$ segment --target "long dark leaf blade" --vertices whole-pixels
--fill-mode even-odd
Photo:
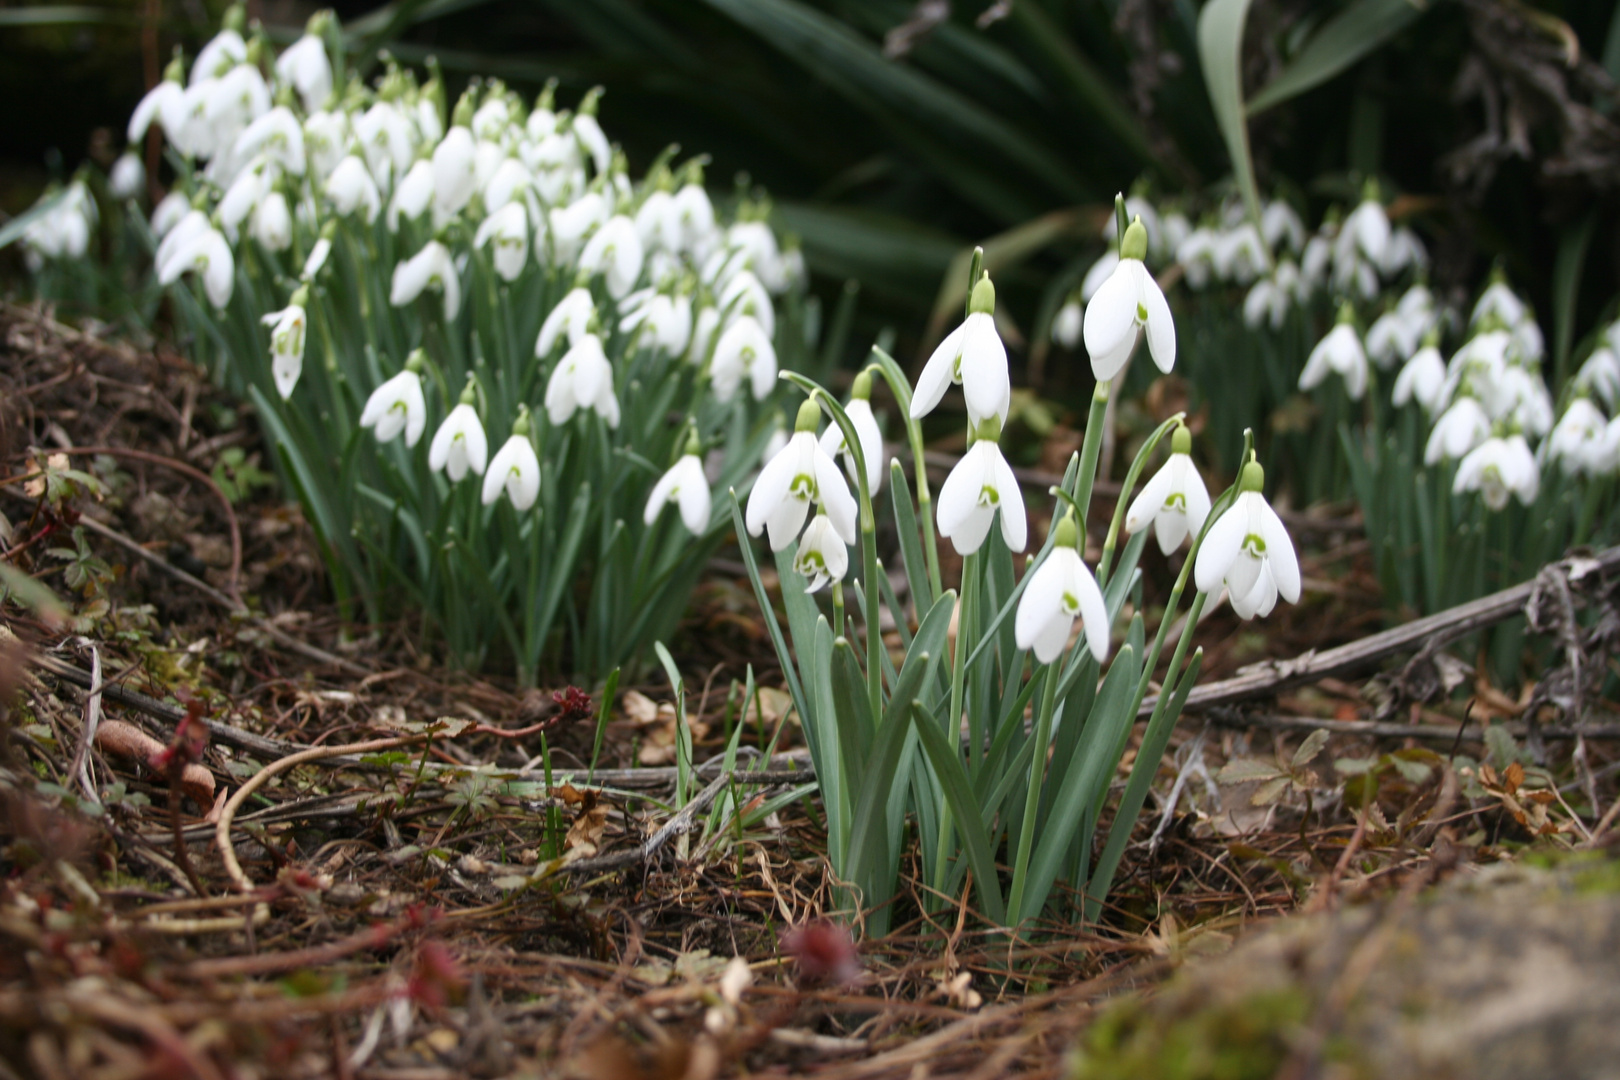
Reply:
[[[912,723],[932,764],[967,850],[968,861],[973,871],[980,904],[986,916],[995,922],[1005,924],[1005,902],[1000,886],[990,838],[960,759],[919,705],[911,710]]]
[[[1415,21],[1425,10],[1427,0],[1357,0],[1322,25],[1279,74],[1252,97],[1247,106],[1247,115],[1252,117],[1330,80],[1375,50]]]

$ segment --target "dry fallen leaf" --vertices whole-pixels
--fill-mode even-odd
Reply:
[[[607,806],[600,803],[595,790],[587,790],[582,797],[580,811],[565,837],[565,851],[577,857],[589,857],[597,854],[607,821]]]

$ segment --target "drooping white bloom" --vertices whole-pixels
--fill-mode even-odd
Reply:
[[[280,191],[270,191],[253,211],[249,228],[251,235],[268,250],[275,252],[286,251],[292,244],[292,217],[285,197]]]
[[[151,230],[157,239],[163,240],[174,227],[191,212],[190,202],[182,192],[170,191],[153,210],[150,221]]]
[[[549,211],[550,234],[559,260],[564,263],[574,262],[590,232],[599,227],[611,216],[610,207],[600,192],[589,191],[565,206],[555,207]]]
[[[480,475],[484,474],[488,452],[487,439],[475,408],[464,396],[462,400],[449,414],[436,432],[429,449],[429,468],[435,471],[444,470],[452,482],[460,481],[469,471]]]
[[[1027,542],[1027,517],[1021,490],[994,437],[981,437],[954,466],[940,490],[937,514],[939,533],[950,539],[958,554],[966,555],[977,551],[985,541],[993,520],[999,511],[1003,538],[1011,552],[1023,552]],[[990,421],[991,428],[999,427],[999,422]]]
[[[216,211],[219,222],[229,239],[235,240],[239,226],[256,208],[270,190],[271,179],[262,161],[243,170],[222,197]]]
[[[85,254],[97,216],[95,204],[84,182],[76,179],[68,187],[54,207],[28,226],[24,235],[32,261],[43,257],[77,259]],[[192,222],[193,228],[172,244],[170,248],[207,229],[207,218],[198,213],[200,224]]]
[[[160,284],[170,285],[186,272],[191,271],[202,276],[206,294],[215,308],[222,309],[228,305],[233,292],[235,267],[233,255],[224,235],[214,228],[209,227],[173,249],[159,271]]]
[[[306,294],[301,288],[287,308],[264,316],[261,322],[270,327],[272,377],[282,400],[288,400],[302,372],[306,335],[306,312],[302,302]]]
[[[443,293],[445,320],[454,320],[459,309],[460,299],[460,282],[451,255],[442,243],[436,240],[429,242],[415,255],[397,265],[393,272],[390,301],[393,306],[399,307],[411,303],[425,290],[429,288]]]
[[[1535,502],[1539,489],[1539,473],[1533,456],[1523,436],[1515,434],[1505,437],[1493,437],[1486,440],[1467,454],[1460,463],[1453,484],[1453,493],[1458,494],[1468,491],[1479,491],[1487,506],[1494,511],[1500,511],[1506,506],[1510,496],[1516,496],[1523,505],[1529,506]]]
[[[1607,344],[1594,350],[1575,375],[1572,386],[1578,391],[1587,391],[1596,394],[1612,412],[1620,403],[1620,354]]]
[[[1186,281],[1191,288],[1202,289],[1209,283],[1214,274],[1216,235],[1210,228],[1200,225],[1187,234],[1175,248],[1177,262],[1182,265]]]
[[[751,271],[743,268],[725,280],[719,291],[717,302],[728,324],[745,315],[756,318],[767,337],[774,338],[775,324],[774,307],[767,289]]]
[[[484,204],[486,213],[496,212],[529,190],[533,183],[533,177],[520,159],[508,157],[501,161],[483,187]]]
[[[174,143],[185,121],[186,98],[185,89],[179,81],[166,77],[143,96],[132,115],[126,132],[130,145],[139,145],[154,119],[158,121],[167,138]]]
[[[541,327],[536,344],[535,356],[543,358],[551,354],[559,338],[566,331],[569,345],[575,345],[585,336],[596,313],[594,301],[588,289],[576,285],[550,312]]]
[[[691,297],[684,295],[673,296],[666,293],[648,291],[645,300],[632,307],[628,299],[620,306],[626,313],[620,322],[620,330],[631,334],[639,330],[659,348],[671,356],[680,356],[686,351],[690,342],[693,328]]]
[[[777,378],[777,359],[774,346],[764,330],[752,315],[744,315],[730,324],[721,335],[715,346],[710,368],[710,375],[716,398],[723,403],[729,402],[735,395],[746,373],[756,400],[763,400],[769,393]]]
[[[772,294],[779,294],[785,290],[787,283],[775,234],[763,220],[736,221],[726,232],[726,243],[731,249],[742,252],[744,256],[743,265],[753,272]]]
[[[510,120],[510,108],[505,98],[501,96],[489,96],[471,117],[470,126],[472,133],[478,140],[498,141],[505,133]]]
[[[237,29],[227,27],[205,44],[196,57],[190,76],[190,85],[195,86],[207,79],[217,79],[246,58],[246,44]]]
[[[236,139],[233,150],[243,161],[261,154],[283,171],[294,176],[302,176],[306,170],[306,151],[303,127],[290,110],[284,106],[276,106],[249,124]]]
[[[609,294],[616,300],[622,299],[635,284],[641,273],[644,255],[642,245],[632,220],[624,215],[616,215],[603,224],[584,246],[578,261],[579,269],[589,274],[604,273]]]
[[[197,209],[189,209],[168,231],[163,237],[154,255],[154,267],[161,277],[164,268],[177,250],[211,229],[212,225],[207,214]]]
[[[1178,427],[1173,437],[1173,451],[1164,465],[1147,483],[1129,506],[1125,521],[1126,532],[1134,534],[1152,523],[1162,552],[1168,555],[1190,536],[1197,537],[1211,509],[1211,501],[1203,481],[1190,456],[1191,438],[1185,427]]]
[[[1106,659],[1110,643],[1110,627],[1104,598],[1090,570],[1086,566],[1076,546],[1077,534],[1072,518],[1066,517],[1057,527],[1055,544],[1045,559],[1034,571],[1021,597],[1015,617],[1015,639],[1019,648],[1032,649],[1038,662],[1051,664],[1060,657],[1068,643],[1075,618],[1081,618],[1089,650],[1099,663]]]
[[[1211,526],[1195,558],[1194,577],[1199,590],[1212,595],[1224,584],[1234,611],[1243,619],[1268,615],[1279,597],[1296,604],[1301,594],[1301,579],[1297,556],[1284,525],[1262,494],[1263,472],[1256,463],[1246,464],[1240,483],[1242,490],[1230,508]]]
[[[1572,400],[1550,434],[1542,449],[1548,459],[1560,464],[1566,472],[1572,475],[1583,473],[1598,475],[1603,464],[1604,442],[1609,422],[1602,412],[1588,398],[1578,397]]]
[[[1414,400],[1432,416],[1444,401],[1443,393],[1446,380],[1445,365],[1436,346],[1430,344],[1420,348],[1402,368],[1395,381],[1392,392],[1393,405],[1400,406]]]
[[[477,248],[492,243],[492,258],[497,273],[506,281],[513,281],[521,274],[528,258],[529,233],[526,208],[522,202],[510,202],[483,221],[475,235],[474,244]]]
[[[381,101],[374,104],[354,120],[354,132],[361,144],[371,173],[380,183],[387,184],[409,167],[416,153],[416,133],[409,117],[392,102]]]
[[[1376,265],[1383,265],[1391,238],[1391,226],[1385,209],[1376,196],[1368,193],[1346,219],[1343,226],[1343,234],[1351,237],[1362,256]]]
[[[1529,435],[1540,437],[1549,433],[1555,420],[1553,402],[1544,382],[1538,373],[1515,365],[1505,370],[1496,388],[1496,395],[1501,407],[1500,412],[1493,412],[1493,419],[1504,419]]]
[[[427,418],[425,402],[419,374],[408,361],[406,369],[386,381],[371,394],[362,412],[360,423],[362,427],[372,428],[378,441],[386,443],[404,431],[407,447],[414,447],[424,432]]]
[[[619,405],[614,394],[612,369],[598,336],[587,332],[563,356],[550,376],[545,395],[545,405],[552,425],[563,425],[580,409],[594,410],[610,428],[616,428],[620,418]]]
[[[875,495],[881,488],[885,468],[882,436],[870,406],[871,374],[862,371],[856,378],[851,400],[845,405],[845,411],[858,437],[864,462],[869,493]],[[840,427],[831,423],[821,436],[820,443],[822,450],[835,459],[842,455],[852,483],[857,482],[854,456]]]
[[[745,514],[746,529],[753,537],[768,529],[772,551],[780,551],[795,539],[813,501],[827,514],[837,532],[847,545],[856,543],[856,503],[838,466],[821,448],[815,432],[820,408],[811,400],[801,405],[795,432],[783,448],[766,463],[752,488]]]
[[[381,196],[376,183],[366,165],[359,157],[351,154],[342,159],[325,181],[325,194],[339,216],[347,216],[361,210],[368,225],[374,221],[381,208]]]
[[[1297,253],[1303,250],[1306,240],[1305,228],[1298,214],[1288,202],[1278,199],[1266,204],[1261,215],[1261,233],[1266,243],[1273,249],[1286,248]]]
[[[1478,299],[1470,317],[1470,324],[1477,324],[1492,314],[1507,327],[1513,327],[1526,319],[1529,313],[1525,302],[1499,277],[1493,279]]]
[[[137,199],[144,193],[146,184],[146,171],[140,157],[132,151],[127,151],[115,161],[108,178],[108,189],[113,198],[123,201]]]
[[[471,133],[466,127],[458,125],[452,128],[434,150],[432,157],[434,218],[436,223],[443,224],[466,206],[477,186],[475,158],[476,147]]]
[[[1280,260],[1272,273],[1257,280],[1246,296],[1243,311],[1245,323],[1252,329],[1268,323],[1273,330],[1280,329],[1293,305],[1299,290],[1299,272],[1290,260]]]
[[[324,182],[343,160],[349,136],[349,124],[347,114],[341,113],[317,112],[306,118],[303,125],[304,140],[308,171],[317,182]]]
[[[814,593],[830,582],[841,581],[847,571],[849,561],[848,548],[824,510],[815,516],[799,539],[794,561],[794,570],[807,579],[805,593]]]
[[[1051,327],[1050,336],[1052,341],[1066,349],[1072,350],[1080,341],[1084,310],[1082,303],[1077,296],[1071,296],[1061,306],[1054,317]]]
[[[1089,267],[1082,280],[1080,294],[1082,301],[1089,303],[1103,284],[1107,282],[1119,265],[1120,257],[1117,250],[1110,248]]]
[[[1385,312],[1369,327],[1366,339],[1366,351],[1369,357],[1382,368],[1386,369],[1414,354],[1430,325],[1426,318],[1404,315],[1398,307]]]
[[[390,231],[397,231],[401,217],[415,219],[426,211],[433,198],[433,167],[430,160],[422,158],[415,161],[396,187],[389,205],[386,222]]]
[[[672,217],[678,225],[680,249],[701,258],[704,253],[703,248],[710,242],[715,230],[715,219],[712,204],[701,182],[688,182],[674,195],[672,205]]]
[[[681,520],[692,535],[701,535],[706,531],[711,515],[711,493],[700,457],[694,452],[687,452],[657,482],[651,492],[644,514],[644,523],[649,526],[653,525],[664,506],[671,503],[678,505]]]
[[[1174,323],[1164,295],[1143,262],[1146,251],[1146,232],[1139,221],[1133,221],[1122,242],[1120,264],[1091,299],[1086,310],[1083,336],[1096,379],[1101,383],[1113,379],[1125,366],[1141,334],[1145,328],[1151,358],[1161,371],[1169,373],[1176,359],[1176,339]]]
[[[987,273],[974,285],[967,318],[935,348],[919,377],[910,405],[910,416],[915,419],[928,414],[939,404],[950,384],[962,384],[971,426],[994,416],[998,425],[1004,423],[1010,407],[1010,383],[1006,351],[994,322],[995,292]]]
[[[1360,400],[1365,391],[1368,378],[1367,358],[1360,339],[1355,330],[1348,305],[1341,310],[1340,320],[1330,332],[1314,347],[1300,376],[1298,384],[1300,389],[1307,391],[1322,383],[1330,372],[1337,372],[1344,380],[1346,391],[1351,400]]]
[[[582,102],[581,111],[574,116],[571,127],[573,135],[590,156],[597,175],[607,173],[611,161],[612,151],[600,126],[588,104]]]
[[[523,413],[514,428],[514,432],[492,458],[484,475],[481,497],[483,505],[491,505],[505,491],[515,510],[524,511],[532,507],[537,498],[541,481],[540,465],[528,433],[527,414]]]
[[[693,322],[692,337],[687,352],[687,359],[692,363],[701,365],[709,359],[712,345],[715,341],[715,336],[720,324],[720,311],[712,306],[705,306],[696,313]]]
[[[1404,226],[1393,229],[1384,251],[1384,256],[1378,267],[1386,278],[1393,277],[1409,266],[1421,269],[1428,265],[1428,253],[1422,242],[1411,229]]]
[[[333,77],[331,65],[321,38],[314,31],[308,31],[277,58],[275,67],[277,75],[282,82],[289,83],[297,90],[304,103],[305,111],[312,113],[323,107],[332,93]]]
[[[1216,236],[1212,254],[1215,273],[1222,279],[1241,285],[1251,283],[1266,269],[1267,259],[1260,235],[1252,222],[1246,221]]]
[[[1455,460],[1463,457],[1490,437],[1491,427],[1490,419],[1479,402],[1470,396],[1457,399],[1435,423],[1425,447],[1425,464],[1433,465],[1443,460]]]

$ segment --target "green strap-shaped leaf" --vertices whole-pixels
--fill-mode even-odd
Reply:
[[[955,825],[967,849],[968,861],[973,871],[980,905],[986,915],[994,922],[1005,924],[1005,903],[997,875],[993,849],[965,771],[958,756],[920,706],[914,706],[911,712],[912,723],[933,766],[953,815]]]
[[[1282,71],[1253,97],[1247,106],[1247,115],[1251,117],[1288,100],[1329,80],[1344,71],[1412,23],[1425,9],[1427,0],[1356,0],[1322,25]]]
[[[1198,16],[1198,49],[1211,104],[1231,159],[1234,176],[1252,219],[1258,224],[1260,215],[1258,193],[1249,143],[1243,94],[1241,57],[1243,36],[1250,0],[1208,0]]]

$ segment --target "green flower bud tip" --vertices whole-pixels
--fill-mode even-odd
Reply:
[[[336,218],[327,220],[323,225],[320,234],[320,238],[330,241],[335,238],[338,225]]]
[[[1425,334],[1422,340],[1422,345],[1426,347],[1432,347],[1438,349],[1441,341],[1440,327],[1437,325],[1428,330]]]
[[[405,370],[419,375],[424,369],[426,365],[426,354],[423,348],[418,347],[409,354],[405,364]]]
[[[267,44],[261,34],[256,34],[248,41],[245,56],[245,62],[249,65],[256,68],[261,66]]]
[[[232,4],[225,12],[222,21],[222,29],[241,33],[246,25],[246,14],[245,7],[241,4]]]
[[[1075,522],[1072,508],[1065,511],[1064,515],[1055,528],[1053,536],[1055,546],[1078,549],[1079,537],[1079,531]]]
[[[527,405],[520,405],[518,415],[513,424],[512,435],[526,438],[530,433],[531,424],[529,411]]]
[[[806,399],[799,407],[795,423],[795,432],[815,432],[819,424],[821,410],[813,396]]]
[[[995,291],[988,272],[984,271],[978,281],[973,287],[971,294],[969,308],[969,314],[993,314],[995,306]]]
[[[695,456],[700,455],[702,447],[700,438],[695,427],[689,428],[683,451],[684,455]]]
[[[289,301],[289,306],[307,307],[309,300],[309,288],[307,283],[299,286],[292,295]]]
[[[1341,302],[1336,319],[1337,324],[1353,324],[1355,316],[1353,306],[1349,300]]]
[[[537,97],[535,105],[535,110],[552,110],[554,106],[555,94],[559,81],[554,77],[548,80]]]
[[[1258,462],[1250,460],[1243,468],[1239,483],[1239,493],[1256,492],[1262,492],[1264,487],[1264,469]]]
[[[872,388],[872,377],[869,371],[863,370],[855,377],[852,388],[851,400],[869,401]]]
[[[1362,189],[1362,201],[1381,202],[1381,191],[1376,177],[1368,177],[1364,182]]]
[[[977,428],[973,433],[976,441],[986,440],[999,443],[999,438],[1002,431],[1002,422],[999,416],[993,413],[980,422]]]
[[[178,83],[184,86],[185,80],[185,63],[180,48],[176,46],[173,56],[165,68],[164,77],[166,81]]]
[[[335,13],[330,9],[322,9],[313,14],[306,23],[306,34],[319,37],[324,36],[327,30],[335,21]]]
[[[470,123],[475,111],[475,90],[469,87],[457,102],[452,119],[452,127],[470,127]]]
[[[576,111],[581,115],[596,115],[600,99],[605,92],[605,88],[597,85],[587,92],[581,101]]]
[[[1191,431],[1183,424],[1178,424],[1172,435],[1172,453],[1179,454],[1190,454],[1192,443]]]
[[[1139,215],[1134,218],[1126,229],[1121,247],[1121,259],[1144,260],[1147,252],[1148,239],[1146,230]]]
[[[470,405],[476,405],[477,401],[477,382],[475,376],[469,375],[468,379],[464,388],[459,397],[459,404]]]
[[[296,103],[295,91],[290,83],[283,83],[277,89],[273,103],[278,106],[292,108]]]

